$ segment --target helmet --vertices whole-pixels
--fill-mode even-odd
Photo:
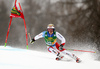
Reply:
[[[54,24],[48,24],[47,29],[55,29]]]

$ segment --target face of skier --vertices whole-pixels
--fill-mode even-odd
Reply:
[[[48,31],[50,35],[53,34],[53,29],[48,29]]]

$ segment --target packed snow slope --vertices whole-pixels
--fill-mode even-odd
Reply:
[[[67,56],[66,56],[60,61],[56,61],[55,58],[56,56],[50,53],[46,52],[47,53],[43,52],[36,51],[21,49],[15,48],[9,47],[11,46],[3,47],[5,46],[0,46],[0,69],[100,69],[100,62],[92,59],[93,58],[89,58],[92,56],[87,53],[83,54],[80,54],[79,58],[80,57],[82,61],[81,63],[76,63],[75,60],[74,60],[71,58]]]

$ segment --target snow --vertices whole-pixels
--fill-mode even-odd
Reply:
[[[76,63],[74,59],[73,61],[73,59],[68,57],[69,56],[65,56],[65,57],[64,59],[60,61],[56,61],[55,58],[56,56],[52,54],[47,52],[43,52],[30,50],[22,49],[14,48],[9,46],[5,47],[4,46],[0,46],[0,69],[100,69],[99,64],[100,66],[100,62],[93,59],[90,54],[86,53],[80,55],[80,57],[82,60],[82,62],[80,63]]]

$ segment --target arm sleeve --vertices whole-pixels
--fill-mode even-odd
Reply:
[[[61,44],[64,45],[65,45],[65,39],[60,33],[56,32],[56,35],[59,40],[61,40]]]
[[[46,31],[44,31],[34,37],[34,40],[37,40],[44,37]]]

